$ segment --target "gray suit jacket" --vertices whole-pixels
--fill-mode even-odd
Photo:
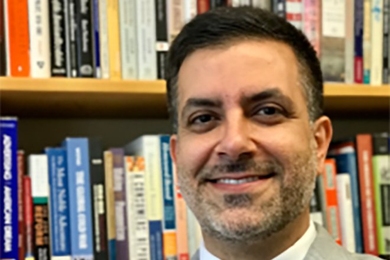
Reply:
[[[317,231],[317,235],[306,256],[304,260],[365,260],[372,260],[381,259],[371,255],[357,254],[353,254],[349,252],[345,249],[334,242],[334,240],[327,231],[319,224],[315,223],[316,231]],[[192,256],[191,260],[200,260],[199,250]]]

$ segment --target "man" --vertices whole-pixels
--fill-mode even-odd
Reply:
[[[217,9],[198,16],[185,26],[173,43],[168,56],[167,77],[169,106],[175,133],[171,138],[171,153],[178,175],[178,184],[183,196],[200,223],[204,242],[193,259],[367,259],[376,259],[372,256],[352,255],[338,245],[322,227],[310,221],[309,205],[315,184],[315,178],[321,172],[332,135],[331,119],[323,115],[323,83],[320,66],[315,52],[304,35],[287,22],[273,14],[262,10],[246,7]]]

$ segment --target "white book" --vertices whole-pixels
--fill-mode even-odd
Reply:
[[[182,1],[168,0],[167,3],[167,13],[169,38],[169,42],[172,42],[180,32],[185,22],[185,17],[186,7],[191,8],[190,3],[184,3],[187,1]]]
[[[109,60],[108,37],[108,33],[107,12],[107,0],[99,0],[98,9],[99,7],[99,25],[100,57],[100,61],[101,77],[104,79],[108,79],[110,76]]]
[[[137,38],[135,18],[136,12],[136,0],[119,0],[119,19],[120,35],[121,53],[121,69],[123,79],[136,79],[138,74],[137,61]]]
[[[354,43],[355,39],[354,38],[355,34],[354,29],[354,20],[355,16],[354,15],[354,11],[355,1],[353,0],[346,0],[346,6],[345,10],[346,12],[345,27],[346,25],[345,32],[345,83],[351,84],[354,83],[354,57],[354,50],[355,52]]]
[[[129,259],[142,259],[146,260],[150,259],[149,232],[149,225],[146,210],[145,187],[145,170],[142,166],[138,168],[137,164],[137,160],[145,160],[141,157],[125,156],[126,193],[127,222],[131,224],[128,225],[129,253],[130,251]]]
[[[267,0],[252,0],[252,6],[255,7],[270,11],[271,9],[271,1]]]
[[[145,80],[153,80],[157,79],[157,68],[156,39],[156,35],[155,0],[144,0],[142,1],[136,1],[136,25],[137,31],[138,69],[138,79]]]
[[[187,221],[188,241],[188,251],[190,256],[194,255],[202,242],[202,238],[200,226],[195,216],[191,210],[187,206]]]
[[[32,78],[47,78],[51,76],[50,47],[49,15],[49,2],[44,0],[28,0],[29,31],[30,37],[29,36],[30,46],[30,65],[31,67],[30,74]]]
[[[337,194],[339,206],[339,215],[341,230],[341,237],[342,245],[349,251],[354,253],[356,250],[354,223],[353,210],[351,194],[351,184],[350,175],[347,173],[339,173],[336,175],[337,187]]]
[[[184,15],[184,21],[185,25],[187,23],[194,18],[197,14],[197,0],[185,0],[187,1],[183,1]]]
[[[378,86],[382,85],[383,61],[383,0],[372,0],[371,5],[371,47],[372,45],[371,52],[371,64],[370,81],[370,85],[374,86]]]
[[[32,154],[28,156],[28,173],[31,179],[31,191],[32,197],[49,197],[49,191],[48,168],[48,159],[46,154]]]

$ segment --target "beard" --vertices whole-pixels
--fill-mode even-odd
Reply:
[[[204,168],[195,174],[186,170],[178,165],[178,180],[181,192],[188,205],[198,220],[203,232],[216,239],[236,244],[243,243],[248,244],[258,242],[282,230],[302,213],[309,205],[315,185],[317,161],[316,156],[315,142],[311,142],[310,149],[305,155],[301,153],[291,157],[288,173],[281,163],[274,159],[260,162],[250,159],[227,164]],[[255,172],[265,174],[274,173],[272,183],[273,189],[271,197],[265,201],[262,194],[249,193],[237,194],[226,194],[220,199],[208,195],[205,189],[208,182],[206,180],[218,173],[245,172],[243,171]],[[194,187],[193,175],[199,184]]]

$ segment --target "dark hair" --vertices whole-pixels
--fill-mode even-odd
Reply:
[[[300,82],[304,89],[306,96],[308,112],[312,122],[317,119],[323,114],[323,82],[320,64],[315,51],[305,35],[284,19],[270,12],[261,9],[250,7],[225,7],[214,9],[197,16],[191,21],[185,25],[173,42],[168,53],[166,78],[167,84],[168,109],[173,123],[173,131],[177,131],[178,116],[177,105],[177,96],[178,88],[177,84],[179,71],[184,59],[197,50],[205,48],[223,46],[233,42],[248,39],[270,40],[284,43],[291,47],[297,58],[300,75]]]

